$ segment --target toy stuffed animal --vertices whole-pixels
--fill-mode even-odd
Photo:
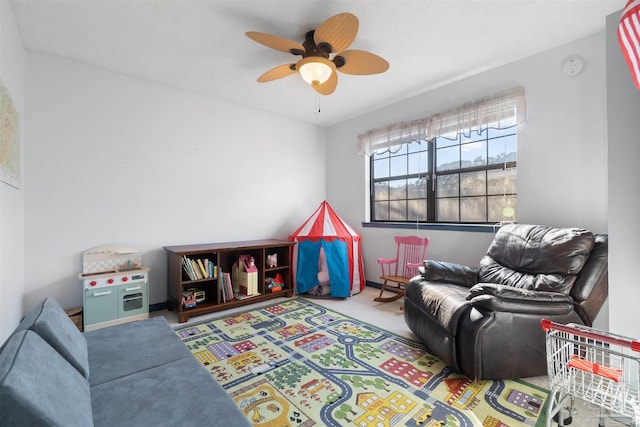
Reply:
[[[267,265],[269,268],[276,267],[277,267],[277,253],[273,253],[275,254],[268,254],[266,258]]]

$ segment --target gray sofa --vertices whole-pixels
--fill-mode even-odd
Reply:
[[[247,419],[224,390],[207,371],[191,354],[162,316],[84,333],[80,333],[55,300],[48,298],[27,314],[18,327],[0,349],[0,424],[10,426],[58,426],[71,427],[106,426],[110,427],[131,426],[251,426]]]

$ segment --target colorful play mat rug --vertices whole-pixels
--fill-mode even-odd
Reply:
[[[541,426],[545,424],[545,404],[548,394],[546,390],[519,380],[474,382],[453,372],[426,350],[423,344],[402,337],[330,310],[301,298],[295,298],[285,302],[177,329],[177,333],[196,357],[225,389],[254,426],[448,426]]]

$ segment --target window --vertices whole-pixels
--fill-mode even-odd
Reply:
[[[410,122],[397,123],[359,135],[360,152],[370,156],[370,197],[372,222],[410,222],[488,224],[504,221],[517,221],[517,125],[524,123],[525,111],[524,89],[516,88],[497,95],[470,103],[443,113]]]
[[[387,150],[382,153],[375,153],[370,157],[371,183],[371,221],[377,222],[490,223],[516,219],[517,194],[516,190],[517,144],[516,125],[505,129],[486,129],[480,132],[474,131],[467,137],[462,134],[449,138],[443,136],[429,140],[413,141],[401,144],[394,152]],[[513,209],[512,213],[505,208]]]
[[[516,125],[505,129],[486,129],[480,132],[474,131],[468,136],[461,134],[451,137],[442,136],[430,140],[412,141],[400,145],[395,152],[386,150],[382,153],[374,153],[371,157],[371,221],[376,222],[433,222],[456,223],[491,223],[516,220],[517,190],[517,142]]]

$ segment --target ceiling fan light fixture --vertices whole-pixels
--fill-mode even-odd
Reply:
[[[301,59],[297,64],[296,67],[304,81],[313,86],[320,85],[324,83],[330,78],[332,73],[335,72],[335,66],[332,61],[322,57],[317,57],[312,56]]]

